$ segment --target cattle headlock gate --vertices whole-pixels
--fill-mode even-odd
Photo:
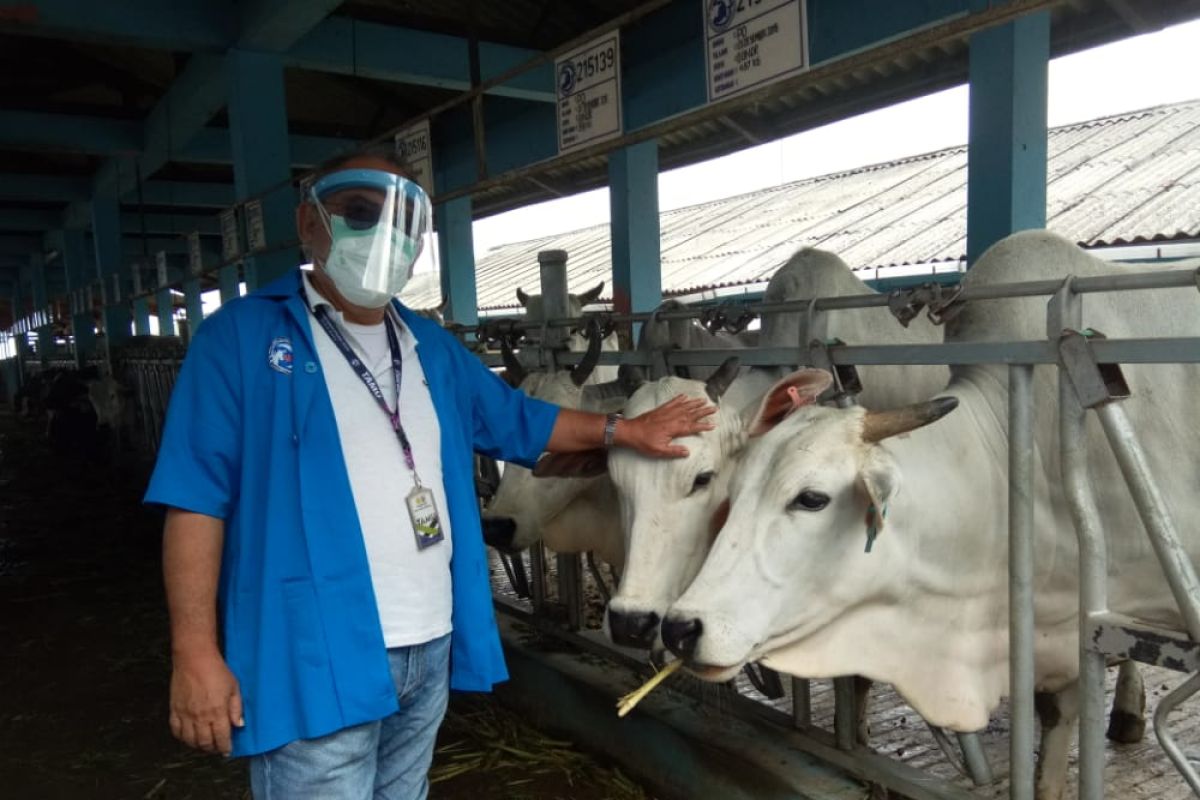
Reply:
[[[1009,547],[1011,722],[1007,795],[1015,800],[1033,799],[1035,751],[1033,578],[1034,418],[1033,371],[1036,364],[1058,368],[1062,476],[1072,508],[1079,542],[1081,711],[1078,778],[1080,800],[1099,800],[1105,794],[1105,666],[1108,659],[1129,658],[1191,675],[1159,701],[1153,724],[1160,744],[1193,791],[1200,797],[1200,778],[1168,726],[1168,714],[1200,689],[1200,582],[1147,466],[1143,450],[1120,402],[1127,394],[1119,364],[1200,363],[1200,337],[1107,339],[1081,328],[1083,297],[1095,293],[1171,289],[1195,292],[1200,285],[1200,271],[1149,271],[1137,274],[1003,284],[956,291],[930,285],[880,294],[737,307],[737,316],[781,311],[802,315],[801,336],[795,347],[603,352],[600,364],[633,364],[666,375],[680,368],[714,366],[735,354],[744,366],[816,366],[831,370],[842,403],[853,391],[854,367],[869,365],[1007,365],[1009,402]],[[854,687],[839,679],[832,694],[796,677],[782,690],[760,680],[740,696],[706,693],[705,702],[721,702],[724,711],[790,732],[787,740],[861,779],[919,800],[1003,796],[999,782],[993,782],[979,742],[967,736],[959,770],[973,780],[941,779],[854,742]],[[1082,442],[1084,418],[1090,409],[1099,417],[1185,623],[1186,631],[1166,632],[1121,616],[1108,609],[1106,547]],[[843,342],[826,337],[828,315],[844,310],[890,306],[896,315],[943,314],[956,303],[1019,297],[1049,297],[1045,340],[898,345]],[[645,657],[609,643],[597,630],[582,630],[584,573],[579,555],[559,555],[551,565],[538,545],[529,552],[531,601],[517,600],[495,569],[497,610],[589,652],[629,664]],[[564,332],[595,321],[607,329],[625,329],[648,320],[649,314],[588,314],[579,319],[566,318],[565,272],[549,262],[542,271],[547,320],[495,319],[454,332],[490,366],[501,366],[502,358],[486,343],[539,331],[522,349],[528,367],[555,368],[578,363],[582,354],[564,351]],[[145,441],[152,450],[158,441],[166,399],[181,360],[177,357],[128,355],[123,361],[123,379],[134,388]],[[682,308],[660,313],[661,319],[702,319],[718,326],[730,315],[708,309]],[[831,731],[814,720],[814,696],[837,696]],[[547,573],[555,573],[560,606],[549,615]],[[518,584],[525,569],[510,562],[505,567]],[[942,735],[938,748],[957,761]]]

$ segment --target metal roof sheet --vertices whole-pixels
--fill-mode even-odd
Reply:
[[[959,147],[811,179],[661,213],[662,286],[666,295],[689,294],[724,286],[756,284],[766,280],[799,246],[815,246],[835,252],[857,269],[965,259],[967,148]],[[1200,237],[1200,100],[1098,119],[1050,130],[1048,151],[1047,226],[1086,247]],[[537,251],[554,247],[568,250],[569,285],[577,291],[611,279],[610,228],[607,224],[495,248],[477,264],[478,303],[482,310],[515,308],[515,289],[536,290],[538,279]],[[440,303],[436,281],[413,286],[404,299],[418,308]]]

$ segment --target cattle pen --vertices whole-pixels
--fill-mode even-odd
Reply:
[[[789,304],[739,306],[738,313],[793,312],[804,316],[798,347],[615,352],[600,355],[601,364],[626,364],[666,371],[716,365],[733,355],[749,366],[806,363],[832,369],[842,387],[854,387],[856,366],[889,364],[1008,365],[1013,475],[1031,480],[1031,377],[1034,366],[1058,369],[1063,393],[1086,387],[1080,398],[1088,410],[1120,412],[1119,364],[1200,363],[1200,338],[1108,338],[1077,332],[1084,297],[1095,293],[1162,290],[1197,292],[1200,268],[1105,278],[1001,284],[944,296],[934,306],[932,285],[867,297],[818,298]],[[1016,554],[1011,563],[1013,695],[975,742],[959,743],[930,727],[888,687],[874,688],[869,747],[854,742],[854,693],[844,682],[768,681],[741,675],[734,686],[711,688],[681,680],[661,694],[675,696],[652,711],[702,739],[737,720],[743,725],[730,758],[744,758],[755,748],[781,759],[766,770],[796,773],[782,781],[801,797],[854,797],[852,784],[834,790],[827,775],[810,776],[815,764],[828,764],[863,782],[918,800],[1021,797],[1018,781],[1031,788],[1036,743],[1033,703],[1030,524],[1019,504],[1033,492],[1013,479],[1010,542]],[[1079,763],[1079,798],[1110,797],[1182,798],[1192,795],[1167,758],[1190,770],[1186,749],[1200,746],[1200,726],[1189,718],[1170,720],[1168,714],[1196,690],[1192,680],[1166,693],[1176,674],[1200,670],[1196,646],[1181,632],[1164,641],[1164,633],[1111,615],[1094,583],[1106,568],[1093,543],[1083,564],[1093,578],[1084,580],[1083,662],[1097,664],[1084,695]],[[613,697],[649,673],[645,654],[612,645],[598,630],[603,611],[597,585],[610,577],[586,571],[579,555],[545,556],[540,545],[522,556],[493,555],[493,585],[510,655],[539,682],[545,682],[546,657],[531,638],[550,637],[579,655],[568,679]],[[884,306],[939,315],[970,302],[1019,297],[1047,297],[1047,329],[1062,332],[1045,340],[918,345],[831,342],[824,334],[829,316],[848,309]],[[1105,657],[1132,657],[1153,667],[1145,674],[1157,742],[1104,750],[1105,696],[1113,690],[1113,676],[1106,678]],[[601,313],[578,318],[548,317],[545,321],[493,318],[480,327],[456,329],[488,365],[500,368],[503,359],[484,343],[505,338],[519,344],[526,331],[581,328],[593,320],[605,328],[646,322],[650,315]],[[169,384],[180,360],[151,357],[126,361],[130,386]],[[583,357],[554,347],[554,337],[543,335],[519,348],[529,367],[570,366]],[[1162,553],[1178,549],[1176,533],[1149,491],[1147,530],[1162,538]],[[533,694],[522,701],[537,718],[562,726],[551,712],[571,691],[558,687],[551,698]],[[1113,442],[1137,465],[1138,439],[1119,418],[1109,423]],[[1183,602],[1199,596],[1187,586],[1196,579],[1190,565],[1167,559],[1163,573],[1184,586]],[[162,404],[139,401],[141,423],[148,432],[161,430]],[[627,759],[639,745],[599,736],[596,745],[618,759]],[[703,308],[666,311],[664,317],[695,320],[712,313]],[[597,724],[581,710],[577,722],[567,726],[577,736]],[[1129,473],[1131,490],[1143,492],[1146,477],[1132,466]],[[561,273],[543,288],[547,297],[566,287]],[[671,775],[664,765],[642,764],[641,770]],[[694,720],[678,709],[699,702]],[[562,664],[564,652],[552,647],[552,663]],[[1074,446],[1068,432],[1063,447]]]
[[[478,360],[499,374],[609,370],[605,400],[627,402],[640,384],[731,370],[824,370],[833,386],[810,401],[816,412],[870,413],[870,367],[978,369],[991,381],[980,392],[990,428],[968,443],[992,458],[978,474],[1001,476],[969,501],[931,494],[920,509],[934,530],[986,531],[989,557],[959,566],[1003,589],[1003,607],[968,655],[988,673],[968,688],[907,635],[918,623],[956,636],[972,622],[931,618],[898,602],[890,636],[927,693],[826,668],[813,677],[761,647],[724,680],[659,630],[653,651],[615,644],[607,609],[623,578],[590,555],[544,545],[487,549],[494,607],[512,680],[496,689],[501,703],[548,735],[566,737],[643,783],[659,800],[971,800],[1174,800],[1200,796],[1200,590],[1193,519],[1182,516],[1170,449],[1198,442],[1185,399],[1159,425],[1142,410],[1185,397],[1200,364],[1200,316],[1159,318],[1151,303],[1200,306],[1200,230],[1196,215],[1200,106],[1144,110],[1054,130],[1048,124],[1050,60],[1199,19],[1199,0],[615,0],[611,2],[331,0],[91,4],[78,0],[32,0],[0,9],[0,235],[0,393],[62,460],[115,464],[110,477],[138,481],[159,450],[172,393],[194,336],[215,304],[235,303],[310,261],[295,220],[323,163],[370,146],[394,149],[428,197],[434,225],[403,302],[434,317]],[[663,212],[661,175],[964,84],[970,125],[966,146]],[[478,240],[482,220],[605,187],[610,223],[604,231],[552,233],[485,253]],[[768,299],[772,269],[809,248],[844,255],[863,293]],[[1013,261],[1015,277],[972,283],[990,251],[1047,228],[1076,253],[1123,268],[1083,274],[1033,256]],[[819,598],[840,612],[843,586],[900,572],[885,525],[889,508],[864,483],[867,570],[842,574],[832,559]],[[927,708],[928,686],[994,699],[984,725],[932,725],[915,706],[957,723],[968,716]],[[937,341],[841,337],[838,319],[877,311],[897,331],[928,323]],[[975,309],[1037,307],[1029,326],[1002,319],[976,336],[947,333]],[[676,656],[686,664],[623,719],[614,704]],[[1121,601],[1140,590],[1171,603],[1169,627],[1125,611]],[[1132,675],[1144,684],[1144,707],[1123,722],[1145,736],[1110,734]],[[701,333],[718,344],[634,344],[658,324]],[[965,439],[916,480],[976,467]],[[259,343],[273,375],[292,374],[290,339]],[[503,479],[492,462],[476,457],[481,516]],[[1114,298],[1147,298],[1138,317],[1093,317]],[[759,334],[771,317],[796,323],[786,342]],[[712,514],[705,547],[716,548],[727,520]],[[17,731],[27,711],[16,706],[0,720]],[[914,453],[919,437],[912,426],[895,437]],[[953,560],[924,549],[931,573]],[[611,515],[632,514],[613,488]],[[958,593],[968,577],[935,575]],[[607,281],[579,298],[567,286]],[[1126,573],[1126,546],[1146,555]],[[1042,629],[1047,607],[1068,620]],[[537,274],[540,318],[528,301]],[[495,798],[526,798],[497,785]],[[1052,776],[1067,770],[1061,798]],[[159,782],[144,797],[168,796]]]

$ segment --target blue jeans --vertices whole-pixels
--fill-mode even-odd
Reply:
[[[250,762],[251,787],[255,800],[425,800],[429,791],[428,772],[431,765],[436,735],[448,703],[450,635],[425,644],[388,650],[388,657],[401,709],[383,720],[351,727],[317,739],[294,741],[276,750],[253,757]]]

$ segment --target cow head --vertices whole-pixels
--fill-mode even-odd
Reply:
[[[587,480],[570,480],[540,481],[535,479],[530,470],[510,463],[505,469],[483,519],[484,538],[488,544],[506,551],[521,551],[541,539],[544,522],[555,517],[587,487]],[[508,379],[526,394],[565,408],[577,409],[586,406],[586,385],[599,359],[602,341],[597,330],[588,341],[588,349],[579,363],[573,369],[550,372],[531,372],[526,370],[505,342],[501,348]]]
[[[887,510],[900,485],[900,470],[881,441],[938,420],[958,405],[954,398],[943,398],[887,412],[868,412],[860,408],[838,409],[800,403],[785,379],[765,397],[749,432],[751,437],[730,485],[730,512],[699,574],[666,615],[662,625],[663,642],[700,677],[716,681],[729,679],[746,663],[815,634],[839,619],[875,602],[888,602],[885,576],[897,566],[888,562]],[[868,555],[868,546],[881,552]]]

